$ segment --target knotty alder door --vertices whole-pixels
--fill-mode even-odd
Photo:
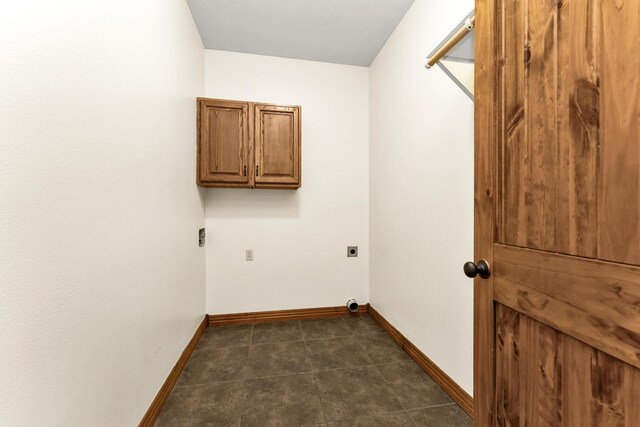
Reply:
[[[491,274],[488,279],[475,278],[475,358],[474,421],[476,426],[640,426],[640,54],[640,0],[476,0],[476,59],[475,248],[476,260],[487,259]]]

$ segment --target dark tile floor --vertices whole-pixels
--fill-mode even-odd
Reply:
[[[302,426],[310,425],[331,426],[422,426],[445,427],[472,426],[471,420],[391,339],[369,316],[295,321],[208,328],[198,345],[158,419],[157,426]]]

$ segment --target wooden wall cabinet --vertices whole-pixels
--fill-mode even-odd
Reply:
[[[301,106],[283,106],[259,103],[202,98],[198,98],[197,184],[204,187],[285,189],[298,189],[301,185]]]

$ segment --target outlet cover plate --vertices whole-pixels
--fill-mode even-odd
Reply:
[[[253,261],[254,259],[254,250],[252,249],[246,249],[245,253],[245,257],[246,261]]]
[[[347,249],[347,257],[358,257],[358,246],[348,246]]]

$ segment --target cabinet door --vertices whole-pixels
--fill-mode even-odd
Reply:
[[[198,114],[199,133],[198,138],[198,184],[208,187],[250,187],[250,175],[251,175],[248,162],[250,157],[249,124],[249,104],[244,102],[207,99],[199,99]]]
[[[255,104],[255,188],[299,188],[301,183],[300,116],[300,107],[290,107],[259,104]]]

